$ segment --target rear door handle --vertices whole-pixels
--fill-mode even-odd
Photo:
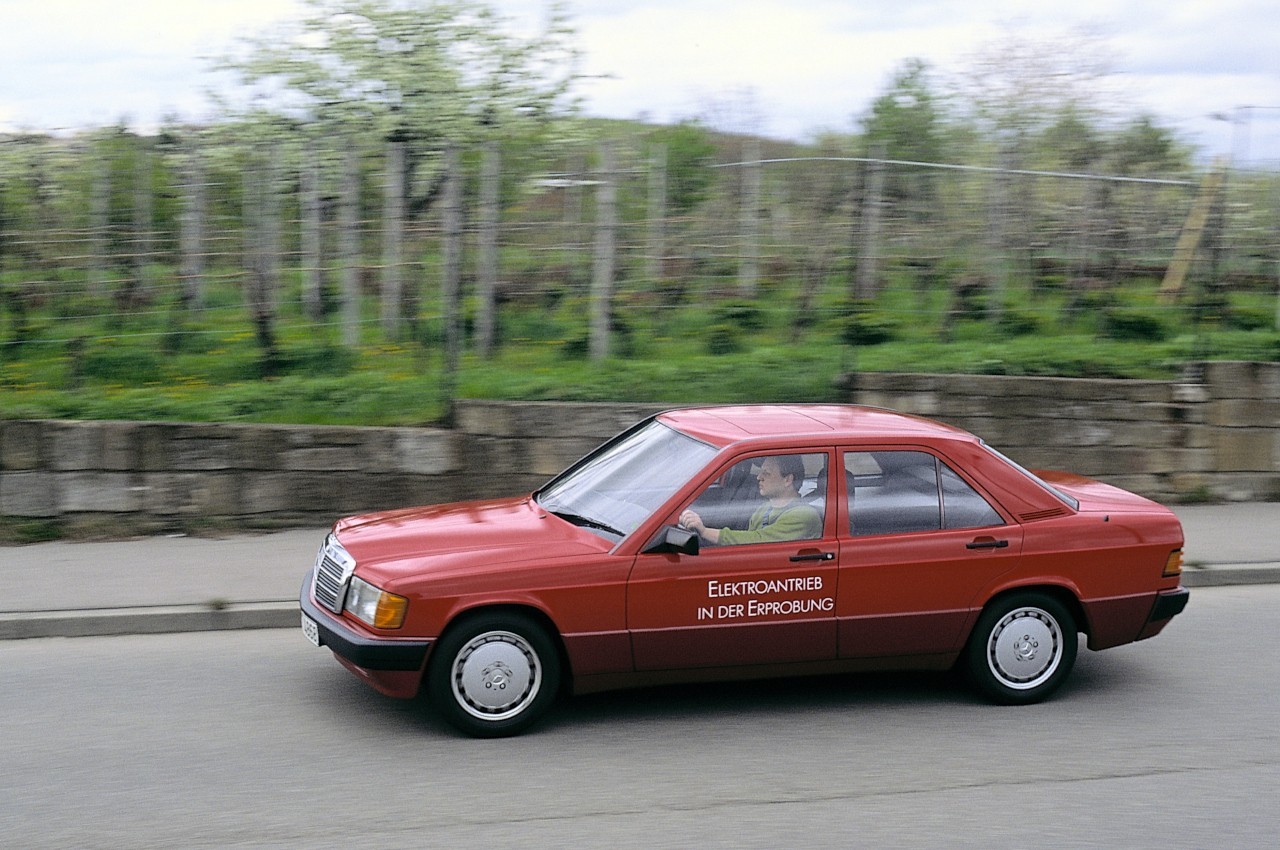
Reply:
[[[816,552],[814,553],[805,553],[794,555],[789,558],[791,562],[829,561],[834,560],[835,554],[831,552]]]
[[[998,540],[991,538],[983,538],[981,539],[976,539],[966,545],[966,548],[971,550],[986,549],[1002,549],[1009,547],[1009,541],[1006,539],[1002,540]]]

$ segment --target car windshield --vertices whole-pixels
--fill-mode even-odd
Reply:
[[[543,508],[573,523],[619,539],[633,531],[695,474],[706,466],[719,450],[654,420],[623,436],[567,470],[534,496]]]

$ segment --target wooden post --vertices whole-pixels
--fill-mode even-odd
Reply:
[[[1205,176],[1176,244],[1173,259],[1167,269],[1159,291],[1161,298],[1168,302],[1175,301],[1181,296],[1187,278],[1210,218],[1214,205],[1222,191],[1226,179],[1227,161],[1219,158]]]

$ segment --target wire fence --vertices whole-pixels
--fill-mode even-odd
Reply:
[[[1197,174],[1130,176],[1000,166],[816,155],[749,139],[724,140],[713,157],[692,163],[640,138],[527,155],[493,146],[419,160],[393,148],[321,152],[297,140],[231,147],[120,135],[105,139],[0,139],[0,352],[9,359],[39,347],[101,348],[128,339],[251,333],[267,348],[287,336],[361,347],[412,338],[484,352],[529,331],[529,315],[567,309],[592,341],[592,355],[608,356],[610,335],[633,314],[654,317],[702,303],[763,302],[790,310],[800,331],[856,310],[879,310],[911,323],[931,323],[942,336],[958,315],[996,320],[1047,294],[1066,318],[1101,303],[1138,303],[1173,322],[1207,300],[1229,303],[1241,324],[1280,328],[1280,179],[1275,172],[1210,167]]]

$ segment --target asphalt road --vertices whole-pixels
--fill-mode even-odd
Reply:
[[[1081,656],[1074,677],[1053,702],[1028,708],[997,708],[979,702],[945,676],[897,675],[659,689],[579,698],[526,737],[492,742],[461,738],[423,716],[421,704],[390,701],[368,690],[295,631],[277,630],[0,642],[0,847],[13,848],[802,847],[1271,847],[1280,829],[1280,730],[1275,721],[1280,658],[1269,644],[1280,632],[1280,586],[1198,588],[1186,613],[1153,641]]]

